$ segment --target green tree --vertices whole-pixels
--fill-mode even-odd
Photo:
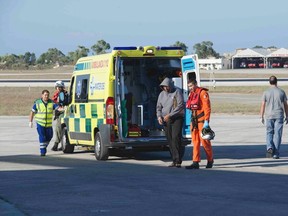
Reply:
[[[220,57],[219,53],[216,52],[213,48],[213,43],[210,41],[203,41],[203,42],[195,44],[193,47],[193,50],[194,48],[196,54],[197,54],[199,58],[206,58],[213,57],[218,58]]]
[[[49,48],[47,52],[40,55],[40,56],[37,61],[38,64],[54,64],[59,63],[57,64],[61,64],[64,62],[61,62],[61,61],[65,55],[59,50],[56,48]]]
[[[252,48],[262,48],[266,49],[262,46],[257,45]]]
[[[77,60],[77,58],[75,62],[74,58],[75,56],[75,52],[68,52],[68,55],[66,57],[68,62],[72,64],[74,64]]]
[[[48,54],[44,53],[40,55],[36,62],[38,64],[43,64],[47,63],[48,60],[45,59],[47,59],[46,55]]]
[[[31,65],[35,65],[36,61],[36,57],[35,53],[32,53],[30,59],[30,63]]]
[[[105,51],[110,49],[110,44],[103,40],[99,40],[98,42],[97,40],[97,44],[94,44],[91,48],[94,52],[96,55],[105,53],[107,52]]]
[[[68,55],[68,60],[74,63],[75,64],[79,58],[88,56],[88,54],[90,50],[84,46],[78,46],[78,49],[77,50],[73,52],[69,52]]]
[[[5,68],[12,68],[14,64],[15,65],[19,63],[19,56],[15,55],[16,54],[12,54],[10,55],[5,55],[2,59],[3,62],[5,66]]]
[[[30,52],[26,52],[23,57],[24,57],[24,61],[27,65],[28,64],[30,63],[31,53]]]
[[[35,53],[26,52],[23,57],[23,60],[25,64],[30,65],[34,65],[36,61],[36,58]]]
[[[181,41],[177,41],[171,46],[176,47],[181,47],[186,54],[188,50],[188,48],[185,43],[179,42]]]

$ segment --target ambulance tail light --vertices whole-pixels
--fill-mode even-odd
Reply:
[[[106,124],[114,124],[114,98],[112,97],[108,97],[106,101]]]

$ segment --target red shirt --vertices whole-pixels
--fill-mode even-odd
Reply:
[[[54,103],[58,103],[58,97],[60,92],[59,91],[55,91],[53,95],[52,99]]]

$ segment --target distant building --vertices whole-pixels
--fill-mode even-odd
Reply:
[[[279,68],[288,67],[288,49],[284,48],[277,49],[273,48],[274,49],[256,48],[248,48],[244,49],[240,48],[242,49],[236,49],[236,51],[232,54],[230,54],[228,58],[230,59],[232,67],[232,69],[243,68]]]
[[[216,59],[214,58],[210,58],[208,59],[198,59],[199,67],[200,69],[209,70],[215,70],[230,69],[231,67],[231,61],[229,59],[223,58]]]

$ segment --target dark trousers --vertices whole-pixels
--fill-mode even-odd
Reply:
[[[181,146],[182,144],[181,139],[182,135],[183,117],[179,117],[175,119],[170,119],[164,127],[165,132],[169,146],[173,162],[182,164]]]

